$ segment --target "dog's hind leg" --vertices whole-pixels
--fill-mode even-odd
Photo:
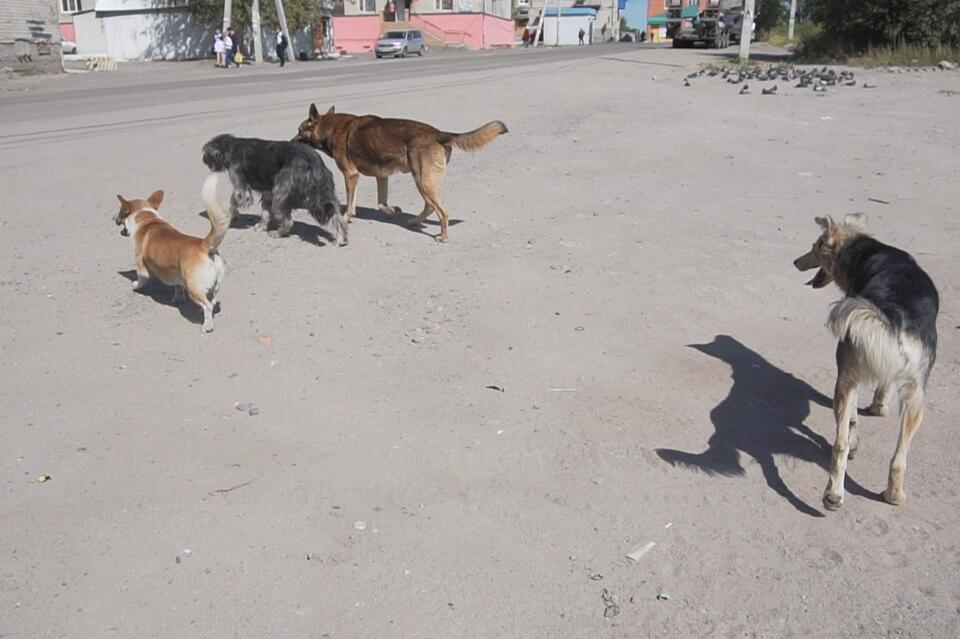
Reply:
[[[851,413],[848,443],[849,450],[848,453],[848,460],[852,460],[855,458],[860,442],[860,426],[857,409],[853,409]]]
[[[448,242],[448,225],[449,217],[437,193],[441,181],[446,167],[446,155],[442,146],[438,146],[419,152],[411,152],[410,157],[410,168],[421,196],[424,198],[425,206],[423,212],[407,224],[411,226],[422,223],[430,213],[431,209],[436,211],[440,221],[441,231],[434,239],[439,242]]]
[[[844,482],[849,450],[850,424],[852,416],[857,407],[857,381],[844,374],[842,367],[835,387],[834,404],[834,413],[837,429],[836,440],[833,448],[829,479],[823,498],[824,507],[830,510],[837,510],[842,506],[844,493]]]
[[[903,483],[906,466],[906,458],[911,440],[922,422],[924,413],[924,390],[919,380],[911,380],[903,390],[903,399],[901,405],[901,429],[896,450],[890,464],[888,483],[887,489],[884,493],[884,500],[893,505],[902,505],[906,500],[906,496],[903,490]]]
[[[399,207],[393,207],[388,204],[388,177],[382,177],[378,176],[377,178],[378,205],[378,209],[382,212],[388,215],[392,215],[400,212]]]
[[[359,179],[359,172],[347,173],[345,170],[344,175],[345,187],[347,198],[347,209],[344,218],[348,224],[356,212],[356,192]]]
[[[199,290],[195,287],[192,287],[188,284],[187,290],[190,298],[203,309],[204,319],[202,329],[204,333],[212,332],[214,328],[213,317],[214,305],[209,298],[206,291]]]

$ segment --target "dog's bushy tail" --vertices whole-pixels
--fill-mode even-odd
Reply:
[[[836,303],[831,310],[827,324],[831,331],[838,340],[848,339],[862,359],[860,364],[875,382],[887,382],[902,369],[905,360],[896,331],[887,318],[878,307],[863,298],[855,297],[848,297]]]
[[[446,139],[441,139],[440,144],[450,144],[461,150],[472,151],[480,148],[484,146],[500,135],[508,132],[506,125],[500,121],[492,121],[472,131],[460,134],[450,133],[445,133]]]
[[[218,174],[213,173],[206,178],[202,188],[202,198],[211,227],[210,232],[202,239],[203,247],[207,253],[211,253],[216,251],[224,239],[230,224],[230,219],[217,199]]]

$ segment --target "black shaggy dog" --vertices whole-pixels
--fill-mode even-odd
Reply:
[[[299,143],[236,137],[221,133],[203,146],[203,163],[213,172],[227,172],[234,189],[230,202],[231,223],[236,220],[240,208],[251,203],[255,191],[260,197],[263,210],[262,219],[254,228],[267,231],[272,225],[271,236],[282,237],[288,234],[293,224],[291,213],[293,209],[306,209],[320,225],[326,228],[333,220],[336,240],[339,246],[347,244],[347,227],[336,194],[332,175],[317,152],[307,145]]]

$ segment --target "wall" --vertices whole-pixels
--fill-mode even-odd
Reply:
[[[18,70],[53,72],[60,72],[60,58],[58,16],[56,0],[0,0],[0,66]]]
[[[377,15],[352,15],[348,16],[337,16],[333,17],[334,39],[336,48],[349,53],[369,53],[373,51],[373,47],[381,32],[381,17]]]
[[[97,19],[102,21],[108,54],[115,60],[174,60],[208,58],[215,26],[198,22],[188,12],[181,10],[115,13],[97,13]],[[88,44],[78,40],[78,53],[87,53]]]
[[[467,48],[478,49],[499,46],[514,46],[516,39],[514,21],[480,13],[436,13],[430,14],[418,13],[411,16],[411,22],[416,25],[427,24],[424,29],[431,33],[444,32],[448,42],[455,44],[463,43]]]
[[[578,35],[581,28],[586,32],[585,42],[589,42],[590,34],[595,20],[594,16],[584,15],[564,16],[561,9],[559,36],[561,46],[572,45],[578,45],[579,40]],[[555,46],[557,42],[557,24],[558,18],[554,16],[545,16],[543,24],[543,44],[547,46]]]

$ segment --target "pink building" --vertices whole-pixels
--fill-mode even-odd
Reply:
[[[421,30],[429,47],[454,46],[475,49],[513,46],[516,39],[511,0],[335,0],[333,15],[333,36],[336,48],[345,53],[372,53],[376,41],[384,30],[390,29],[408,28]]]

